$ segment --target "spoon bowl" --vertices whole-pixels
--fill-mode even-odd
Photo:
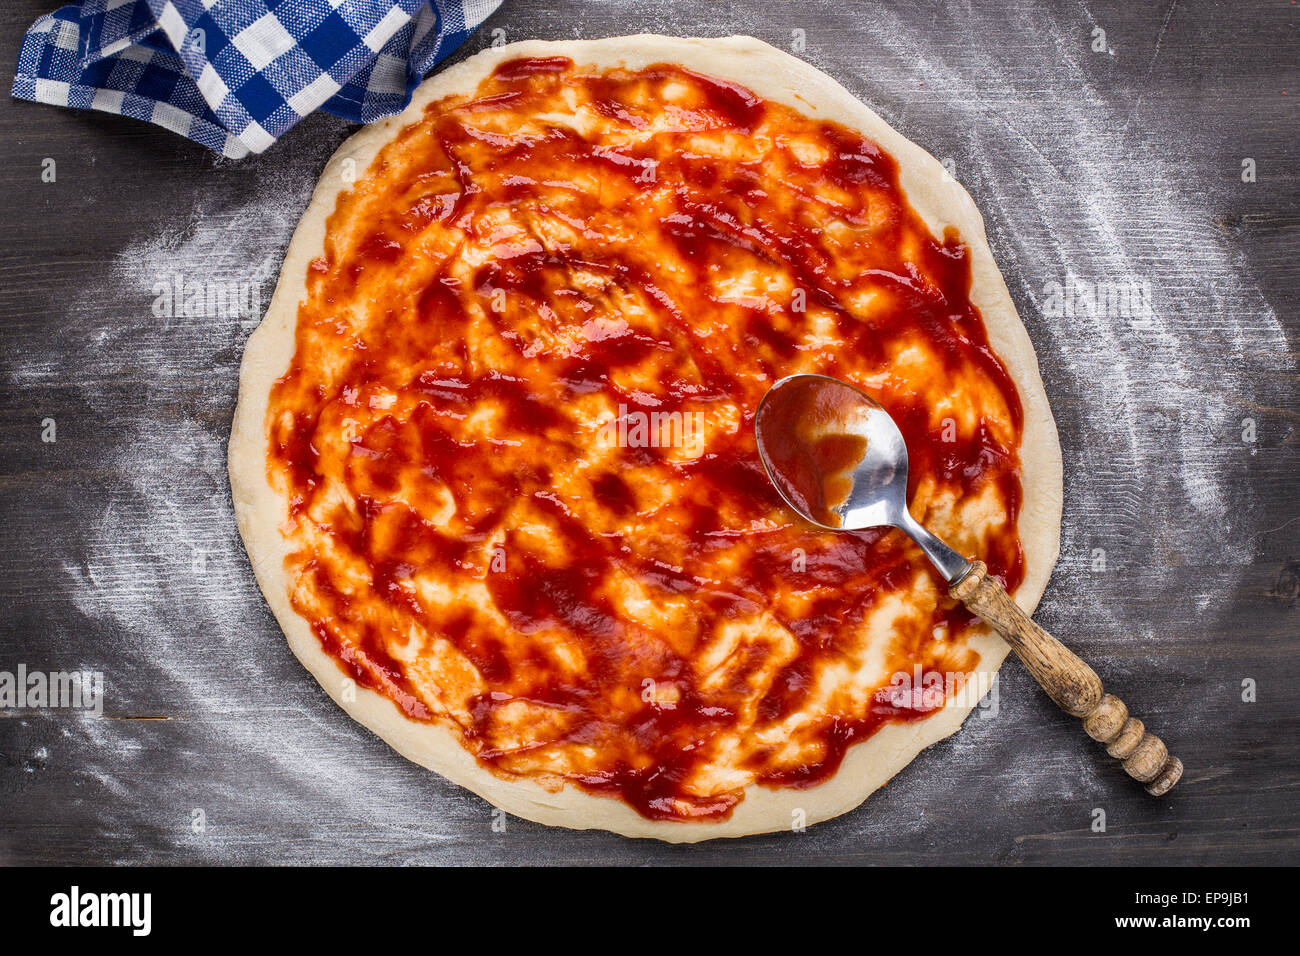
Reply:
[[[756,438],[759,456],[770,479],[785,502],[807,520],[827,530],[850,531],[883,526],[896,527],[911,536],[951,584],[968,572],[972,564],[913,519],[907,505],[908,457],[905,440],[890,414],[867,393],[845,382],[827,376],[803,373],[785,377],[772,385],[759,404],[756,416]]]

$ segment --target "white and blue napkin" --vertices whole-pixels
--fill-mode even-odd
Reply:
[[[425,73],[462,43],[473,30],[500,5],[501,0],[81,0],[38,19],[23,39],[12,96],[66,107],[98,109],[158,124],[233,159],[264,151],[304,116],[319,108],[359,123],[401,111]]]

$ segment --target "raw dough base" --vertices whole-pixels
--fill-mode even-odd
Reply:
[[[595,796],[570,785],[553,794],[530,780],[505,780],[484,769],[445,726],[408,720],[387,697],[350,683],[336,661],[323,650],[307,622],[290,607],[284,560],[289,549],[279,530],[286,504],[268,483],[265,422],[270,391],[289,366],[294,351],[297,309],[304,297],[308,262],[322,254],[326,221],[340,195],[400,129],[416,121],[427,104],[448,95],[470,93],[503,61],[519,57],[565,56],[582,66],[639,68],[664,61],[745,85],[759,96],[862,131],[898,161],[904,194],[935,236],[954,225],[970,249],[973,278],[971,300],[981,311],[991,345],[1017,383],[1025,415],[1021,454],[1024,498],[1019,527],[1027,570],[1015,599],[1029,613],[1036,607],[1058,555],[1062,496],[1060,448],[1033,347],[991,254],[980,215],[968,194],[931,155],[899,134],[832,78],[794,57],[751,37],[700,39],[641,35],[584,41],[526,41],[488,49],[424,81],[404,113],[367,126],[344,143],[329,162],[288,249],[274,296],[262,323],[249,338],[242,363],[239,396],[229,447],[229,469],[237,519],[256,577],[296,656],[345,711],[411,760],[433,770],[516,816],[546,824],[578,829],[601,828],[630,836],[684,842],[786,830],[800,810],[809,825],[855,808],[929,745],[955,732],[974,706],[950,706],[919,722],[889,725],[849,750],[839,771],[822,785],[806,789],[749,786],[729,819],[717,822],[650,821],[617,799]],[[992,632],[972,632],[968,644],[980,654],[982,679],[990,681],[1009,648]]]

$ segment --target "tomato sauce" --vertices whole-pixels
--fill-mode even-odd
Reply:
[[[934,238],[901,194],[897,162],[862,134],[764,100],[740,86],[669,65],[595,73],[560,57],[505,62],[473,95],[437,102],[395,138],[339,199],[299,311],[294,360],[272,393],[268,422],[269,477],[286,499],[293,604],[348,676],[391,699],[411,720],[443,722],[493,772],[615,797],[651,819],[717,819],[730,813],[748,785],[811,787],[835,772],[849,747],[889,723],[924,719],[930,710],[892,706],[882,687],[826,677],[866,658],[867,625],[889,595],[905,595],[913,613],[897,620],[887,656],[893,667],[969,670],[978,660],[962,641],[973,621],[900,531],[824,532],[796,518],[768,483],[755,449],[753,414],[766,387],[791,372],[818,372],[858,384],[892,413],[908,443],[913,514],[947,514],[979,495],[993,495],[1002,521],[947,533],[1013,590],[1024,575],[1018,533],[1021,402],[971,303],[970,255],[955,231]]]

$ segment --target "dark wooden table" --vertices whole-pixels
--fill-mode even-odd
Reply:
[[[1066,472],[1063,553],[1038,619],[1091,660],[1108,684],[1184,758],[1188,774],[1171,799],[1150,800],[1010,663],[1001,675],[998,712],[932,748],[857,811],[804,832],[678,848],[515,821],[497,834],[486,803],[405,761],[334,706],[291,656],[254,583],[234,526],[224,458],[243,342],[257,315],[179,315],[159,296],[166,284],[235,284],[264,306],[279,259],[327,156],[352,130],[332,116],[311,116],[262,157],[227,162],[165,131],[118,117],[0,99],[0,335],[0,670],[100,670],[108,684],[102,717],[63,709],[0,711],[0,862],[351,863],[1298,863],[1300,510],[1295,343],[1299,327],[1300,8],[1287,0],[1246,4],[1093,2],[921,3],[509,0],[460,55],[493,39],[591,37],[646,31],[708,35],[748,32],[808,57],[950,166],[984,211],[993,247],[1036,346],[1061,433]],[[55,0],[24,0],[0,6],[0,74],[12,75],[21,31]],[[1084,310],[1087,289],[1133,286],[1141,295]]]

